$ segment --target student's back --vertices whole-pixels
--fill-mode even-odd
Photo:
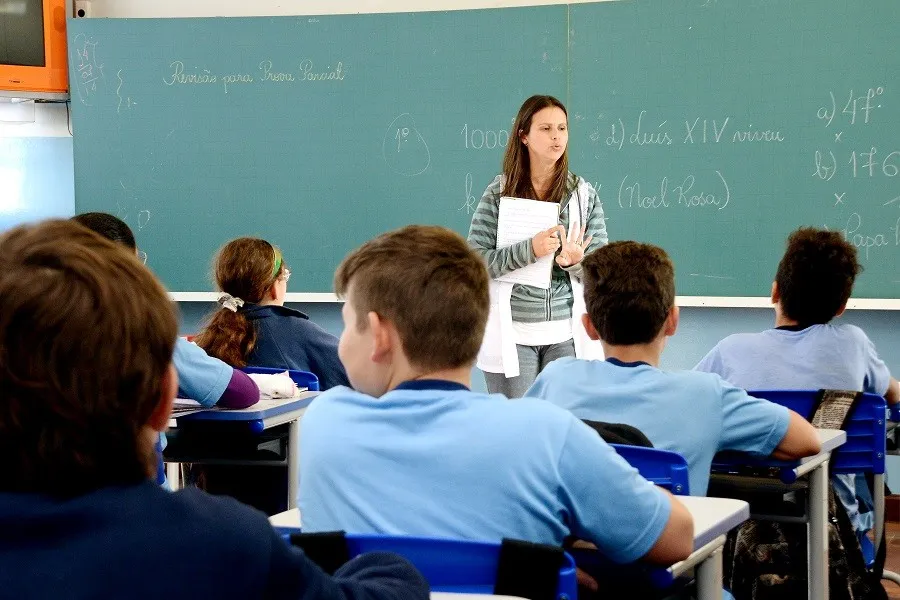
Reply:
[[[735,385],[748,389],[830,389],[863,391],[884,394],[888,388],[890,380],[888,369],[878,355],[873,344],[862,330],[854,325],[825,323],[799,328],[790,326],[770,329],[762,332],[734,334],[721,341],[695,368],[699,371],[716,373]]]
[[[241,312],[255,329],[257,337],[256,342],[246,358],[247,365],[307,371],[318,375],[321,390],[326,390],[336,386],[349,384],[344,370],[337,356],[337,339],[310,320],[305,313],[281,305],[254,305],[242,307]]]
[[[162,597],[191,599],[206,598],[244,600],[255,598],[340,598],[356,586],[328,585],[315,589],[326,578],[298,551],[291,549],[269,525],[265,515],[225,497],[212,497],[193,489],[172,494],[148,482],[124,488],[108,488],[66,500],[38,494],[0,494],[0,589],[6,598],[123,598],[157,600]],[[390,569],[398,567],[398,560],[384,556],[364,559],[372,566]],[[372,589],[392,598],[390,584],[383,582]]]
[[[645,363],[625,363],[611,359],[604,361],[589,361],[568,358],[555,361],[548,366],[529,391],[529,395],[546,399],[584,420],[624,423],[636,427],[649,438],[655,448],[673,451],[682,455],[688,463],[691,495],[706,495],[711,463],[716,451],[737,450],[755,454],[770,455],[787,433],[790,417],[787,409],[752,397],[714,375],[687,371],[667,372]]]
[[[559,545],[570,532],[586,539],[597,539],[597,531],[608,530],[607,536],[598,540],[611,557],[628,562],[645,554],[659,535],[668,512],[667,504],[650,483],[637,477],[593,431],[566,412],[532,398],[510,402],[503,396],[472,392],[445,382],[414,381],[400,386],[377,399],[342,387],[329,391],[315,401],[304,416],[301,455],[300,511],[306,531],[344,529],[348,531],[491,540],[514,538]],[[629,497],[634,512],[655,517],[637,528],[625,518],[612,528],[623,510],[621,506],[584,497],[583,489],[603,490],[609,498]],[[335,469],[333,465],[348,465],[347,469]]]

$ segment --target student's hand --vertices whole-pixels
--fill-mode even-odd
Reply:
[[[584,239],[585,229],[583,226],[576,236],[574,230],[572,236],[569,236],[563,244],[560,252],[556,259],[557,264],[563,267],[568,267],[577,264],[583,259],[585,249],[591,242],[593,236],[589,236],[586,240]]]
[[[599,591],[599,585],[597,581],[592,576],[588,574],[584,571],[577,567],[576,573],[577,581],[578,585],[584,587],[593,592]]]
[[[565,235],[565,230],[563,226],[557,225],[545,231],[540,232],[532,238],[532,246],[535,257],[540,258],[555,253],[561,246],[561,240]]]

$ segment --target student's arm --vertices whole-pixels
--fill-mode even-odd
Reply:
[[[260,392],[256,383],[248,375],[241,371],[232,368],[232,374],[228,385],[216,404],[224,408],[233,409],[240,409],[247,408],[259,402],[260,398]]]
[[[430,591],[427,581],[408,561],[399,556],[388,553],[372,553],[360,555],[344,565],[332,576],[327,575],[298,549],[291,547],[273,531],[273,550],[268,580],[260,598],[293,600],[428,600]]]
[[[900,399],[900,392],[896,378],[892,377],[887,366],[879,356],[873,343],[861,329],[854,328],[850,331],[856,331],[864,348],[863,359],[866,363],[866,372],[863,392],[873,393],[883,396],[888,404],[896,404]]]
[[[570,529],[575,536],[595,544],[607,558],[620,563],[632,562],[642,558],[660,564],[669,565],[687,557],[693,549],[693,520],[682,504],[669,494],[643,478],[588,426],[571,416],[571,424],[567,438],[562,450],[558,466],[565,500],[569,506]]]
[[[605,217],[599,196],[591,185],[587,184],[589,196],[588,200],[590,208],[585,229],[584,239],[592,238],[590,244],[585,248],[584,253],[585,256],[608,243],[608,235],[605,221]],[[581,279],[583,271],[580,261],[574,265],[565,268],[563,269]]]
[[[674,496],[667,491],[662,490],[668,497],[671,507],[670,516],[662,533],[648,553],[644,556],[644,560],[653,563],[664,565],[670,565],[688,556],[693,550],[693,522],[692,517],[686,507]]]
[[[473,215],[467,240],[470,246],[474,249],[485,259],[490,277],[495,279],[515,270],[533,263],[537,260],[533,250],[532,241],[529,239],[500,249],[496,248],[499,207],[499,198],[502,191],[501,177],[497,177],[486,189]]]
[[[820,449],[820,442],[815,428],[799,415],[784,407],[768,401],[750,396],[743,390],[727,383],[716,375],[712,380],[712,385],[716,386],[716,393],[721,397],[722,415],[722,427],[719,450],[734,450],[760,455],[772,455],[777,458],[786,460],[800,458],[818,453]]]
[[[821,449],[821,444],[815,428],[803,417],[793,411],[789,411],[790,415],[788,430],[772,454],[774,458],[781,460],[794,460],[817,454]]]
[[[205,407],[210,407],[218,404],[234,380],[234,384],[227,400],[228,407],[236,408],[249,406],[259,401],[259,391],[255,384],[242,373],[235,377],[235,370],[229,365],[216,358],[209,356],[202,348],[179,337],[176,342],[173,360],[179,379],[179,396],[195,400]]]
[[[900,403],[900,383],[897,379],[892,377],[889,384],[887,392],[883,395],[888,404],[895,404]]]

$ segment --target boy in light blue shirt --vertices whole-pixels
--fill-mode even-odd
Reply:
[[[831,324],[832,319],[844,313],[856,277],[860,270],[856,249],[838,232],[802,227],[789,236],[786,252],[780,262],[771,294],[775,310],[775,328],[758,333],[735,334],[723,340],[699,362],[695,370],[718,374],[733,384],[750,390],[783,389],[788,390],[831,389],[869,392],[883,396],[889,404],[900,401],[900,387],[878,355],[873,344],[862,330],[850,324]],[[859,514],[853,475],[833,478],[835,490],[846,509],[858,533],[871,529],[871,520]]]
[[[582,317],[589,336],[602,342],[606,361],[590,361],[568,358],[554,361],[541,373],[527,395],[542,398],[569,410],[579,419],[629,424],[641,430],[655,447],[680,453],[688,462],[691,494],[706,495],[712,458],[719,451],[730,450],[795,459],[819,452],[819,442],[815,430],[802,417],[783,407],[751,396],[714,375],[687,371],[667,372],[657,368],[667,337],[675,334],[679,314],[675,302],[674,267],[665,252],[656,246],[634,242],[615,242],[595,251],[583,260],[586,305],[588,313]]]
[[[591,542],[613,561],[628,562],[642,558],[664,564],[683,559],[693,550],[692,519],[682,504],[644,479],[590,429],[567,412],[533,398],[510,402],[503,396],[471,392],[470,375],[486,325],[489,306],[488,276],[483,262],[457,233],[439,227],[411,226],[381,236],[365,244],[342,261],[335,278],[336,292],[345,299],[339,354],[356,391],[341,386],[327,391],[313,402],[302,420],[299,504],[304,531],[344,530],[348,532],[394,534],[495,541],[508,538],[558,545],[570,534]]]

